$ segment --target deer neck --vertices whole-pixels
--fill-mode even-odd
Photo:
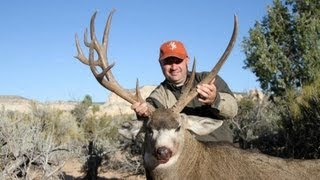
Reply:
[[[176,167],[179,172],[184,172],[182,175],[185,177],[192,173],[194,173],[195,169],[194,169],[202,158],[204,151],[204,147],[202,143],[196,140],[193,134],[187,130],[186,130],[184,134],[184,145],[180,156],[177,162],[177,163]]]

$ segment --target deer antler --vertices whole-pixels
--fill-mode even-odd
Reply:
[[[144,102],[140,94],[138,87],[138,80],[136,86],[136,94],[134,95],[129,92],[120,86],[112,74],[111,69],[114,65],[114,63],[109,65],[107,56],[107,52],[108,38],[112,17],[115,10],[112,10],[109,15],[107,21],[105,28],[103,37],[102,44],[99,43],[95,34],[95,28],[94,23],[97,12],[92,15],[90,23],[90,34],[91,42],[88,42],[87,37],[87,30],[85,31],[84,38],[84,42],[85,46],[89,48],[89,59],[84,55],[80,45],[79,40],[77,34],[75,36],[76,46],[78,54],[75,58],[76,58],[86,65],[89,65],[92,72],[97,80],[102,86],[111,91],[125,100],[132,104],[139,102]],[[152,106],[148,106],[149,111],[153,113],[154,109]],[[98,56],[97,60],[94,59],[95,51]],[[97,66],[101,68],[101,72],[98,72]]]
[[[238,27],[238,21],[236,16],[234,16],[234,27],[232,36],[227,47],[225,51],[217,63],[207,76],[198,84],[205,84],[211,82],[215,77],[219,71],[226,60],[232,49],[235,43],[237,35]],[[185,106],[198,94],[196,88],[191,89],[193,82],[189,82],[194,80],[192,79],[193,80],[189,80],[188,84],[187,84],[185,89],[180,98],[176,103],[171,109],[174,113],[180,113]],[[191,77],[195,75],[194,74],[195,69],[193,64],[192,74]]]

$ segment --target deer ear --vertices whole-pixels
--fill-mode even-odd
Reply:
[[[141,121],[136,120],[132,120],[132,121],[127,122],[123,124],[122,125],[118,130],[119,134],[126,138],[130,140],[135,140],[137,135],[141,132],[143,131],[143,122]]]
[[[185,128],[189,130],[190,130],[196,134],[201,136],[203,135],[207,135],[214,131],[214,130],[218,128],[222,125],[223,121],[222,120],[218,120],[205,117],[192,116],[182,115],[184,116],[183,119],[185,119]]]

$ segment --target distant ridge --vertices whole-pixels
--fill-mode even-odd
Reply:
[[[82,101],[60,101],[41,102],[16,95],[0,95],[0,108],[6,110],[25,112],[31,112],[34,105],[41,107],[45,106],[51,108],[69,112],[74,109],[77,104]],[[99,105],[99,112],[96,112],[96,115],[104,115],[104,114],[112,116],[119,115],[130,114],[134,114],[134,112],[131,108],[130,104],[118,96],[111,92],[109,96],[105,102],[93,102],[94,105]],[[234,92],[235,98],[239,101],[245,97],[250,97],[251,99],[255,99],[260,101],[264,98],[264,94],[260,91],[256,89],[253,89],[247,92]],[[149,97],[149,94],[158,86],[150,85],[140,87],[140,91],[143,98]],[[136,90],[129,89],[130,92]]]
[[[36,100],[26,98],[21,96],[15,95],[0,95],[0,106],[1,110],[8,110],[12,111],[27,112],[25,113],[31,112],[35,104],[39,107],[43,107],[46,106],[55,109],[57,109],[65,111],[71,111],[75,106],[78,102],[61,101],[51,102],[47,102],[43,103]]]
[[[30,99],[21,96],[13,95],[0,95],[0,100],[28,100]]]

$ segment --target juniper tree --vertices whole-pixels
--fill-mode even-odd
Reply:
[[[277,96],[282,96],[289,89],[299,89],[304,85],[314,82],[316,75],[320,70],[320,0],[286,0],[282,1],[278,0],[274,0],[272,6],[268,7],[267,14],[262,20],[255,23],[254,27],[249,30],[249,37],[245,37],[242,43],[243,50],[246,56],[244,69],[249,69],[255,74],[263,90]]]

